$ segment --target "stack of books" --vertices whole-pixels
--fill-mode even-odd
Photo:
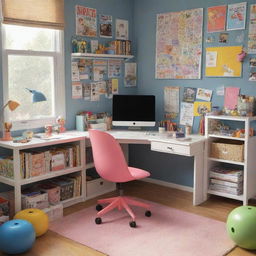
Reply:
[[[222,167],[214,167],[210,172],[210,189],[216,191],[222,192],[234,195],[239,195],[243,194],[243,171],[239,170],[220,168]]]

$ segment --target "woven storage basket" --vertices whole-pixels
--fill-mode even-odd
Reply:
[[[244,146],[243,142],[223,141],[220,141],[216,142],[212,142],[211,145],[211,157],[225,160],[229,160],[233,161],[242,162],[244,161]]]

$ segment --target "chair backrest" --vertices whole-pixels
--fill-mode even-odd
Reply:
[[[114,182],[124,182],[129,181],[134,179],[130,173],[124,156],[121,148],[118,142],[114,138],[114,137],[109,134],[101,131],[89,129],[89,135],[92,147],[94,162],[95,167],[98,173],[103,179]]]

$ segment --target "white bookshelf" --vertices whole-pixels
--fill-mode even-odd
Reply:
[[[241,201],[243,202],[243,205],[247,205],[249,199],[255,197],[256,193],[256,159],[255,155],[256,149],[256,136],[249,136],[249,132],[253,121],[255,121],[256,117],[248,117],[217,115],[210,115],[205,117],[205,135],[207,139],[206,141],[205,158],[205,167],[204,184],[204,188],[205,194],[211,194]],[[213,166],[216,166],[222,163],[229,165],[234,169],[234,165],[235,166],[243,171],[243,195],[235,195],[209,189],[209,172]],[[240,162],[215,158],[210,156],[211,143],[219,139],[232,140],[232,141],[242,143],[244,144],[244,161]],[[241,122],[242,126],[245,130],[245,136],[242,138],[220,135],[211,132],[209,125],[209,121],[213,119],[223,121],[225,120],[231,123],[235,121],[234,125],[237,122]]]
[[[13,187],[14,189],[15,212],[21,210],[21,186],[28,184],[32,184],[36,182],[49,179],[60,176],[77,172],[81,172],[82,183],[81,186],[81,196],[69,199],[61,202],[64,207],[69,206],[74,204],[85,200],[86,190],[86,183],[85,150],[85,136],[80,132],[73,131],[71,132],[66,132],[62,134],[57,138],[46,140],[38,138],[33,138],[30,142],[26,143],[15,143],[11,141],[0,141],[0,148],[12,150],[13,154],[13,158],[14,178],[7,178],[0,175],[0,182],[8,185]],[[40,148],[59,145],[61,144],[65,144],[68,143],[75,143],[79,144],[80,148],[80,157],[81,161],[80,166],[68,168],[61,170],[57,171],[53,171],[43,175],[23,179],[21,176],[20,167],[20,152],[25,149]]]

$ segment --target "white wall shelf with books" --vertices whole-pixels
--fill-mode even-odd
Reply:
[[[211,194],[238,200],[243,202],[243,205],[247,205],[249,199],[255,197],[256,193],[256,160],[255,156],[256,148],[256,140],[255,131],[253,134],[253,124],[255,124],[256,117],[229,116],[221,115],[209,115],[205,117],[205,135],[208,139],[206,140],[205,157],[205,167],[204,190],[205,194]]]
[[[26,184],[32,184],[41,181],[59,177],[65,175],[80,173],[81,178],[79,194],[66,200],[61,201],[64,207],[80,202],[85,200],[86,190],[85,146],[85,137],[82,132],[72,131],[70,132],[66,132],[51,138],[33,138],[29,143],[15,143],[11,141],[0,141],[0,149],[8,149],[8,153],[12,151],[12,154],[9,159],[12,167],[13,173],[7,172],[6,176],[0,169],[0,182],[12,186],[14,189],[15,212],[21,210],[21,196],[22,186]],[[53,171],[51,170],[42,174],[34,176],[28,175],[23,173],[23,166],[22,156],[24,152],[29,152],[33,150],[41,152],[45,152],[52,149],[59,149],[67,146],[74,147],[72,157],[76,157],[76,164],[71,163],[63,168]],[[67,151],[64,151],[70,154],[71,150]]]
[[[134,58],[134,56],[132,55],[124,55],[108,54],[101,54],[85,53],[72,53],[71,56],[73,58],[80,58],[97,59],[121,59],[128,60]]]

